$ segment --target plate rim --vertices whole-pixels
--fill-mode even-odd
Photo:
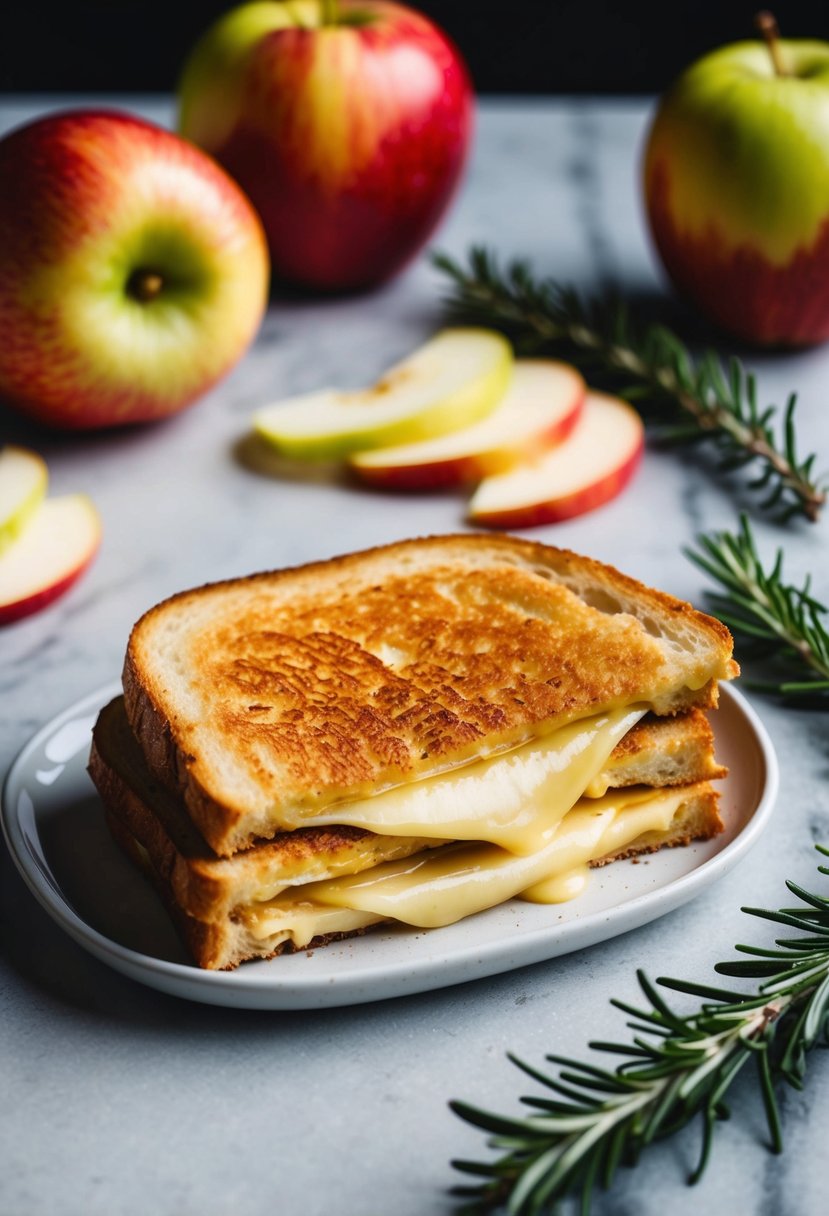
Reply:
[[[20,749],[8,769],[0,793],[0,823],[9,854],[30,892],[57,924],[88,952],[136,981],[172,994],[211,1004],[278,1010],[339,1007],[439,989],[514,968],[479,966],[499,951],[499,942],[478,943],[474,951],[478,967],[469,973],[447,979],[443,972],[459,965],[457,959],[429,957],[414,963],[402,959],[381,969],[387,992],[366,995],[361,989],[376,983],[378,964],[356,964],[346,980],[338,981],[314,975],[287,979],[244,970],[214,971],[145,954],[108,937],[74,910],[57,879],[50,883],[33,854],[22,827],[13,793],[24,786],[22,776],[28,760],[66,721],[102,707],[121,692],[120,681],[110,681],[72,703],[46,721]],[[662,887],[636,895],[618,906],[594,911],[577,921],[568,923],[569,934],[577,939],[568,953],[611,938],[661,916],[693,898],[697,887],[704,887],[738,862],[764,831],[773,812],[779,788],[779,765],[771,737],[755,709],[738,689],[722,683],[719,694],[730,700],[752,733],[764,760],[765,778],[754,812],[734,838],[714,855]],[[525,956],[515,969],[556,956],[542,953],[534,957],[531,946],[548,940],[551,926],[538,926],[521,933]],[[661,908],[645,920],[637,918],[642,902]],[[417,983],[423,971],[438,975],[437,982]],[[342,989],[335,1000],[318,1000],[322,993],[330,998],[336,988]],[[614,930],[606,932],[607,918],[614,917]]]

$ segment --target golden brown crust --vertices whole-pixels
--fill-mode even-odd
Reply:
[[[124,671],[124,690],[130,723],[156,776],[182,793],[191,816],[217,852],[227,854],[279,829],[279,803],[322,805],[453,766],[486,748],[506,747],[612,704],[647,699],[659,713],[677,713],[692,704],[716,704],[716,680],[735,675],[730,636],[722,624],[591,559],[512,537],[467,535],[401,543],[312,565],[213,585],[177,595],[146,614],[132,631]],[[178,631],[171,661],[165,649],[171,622]]]
[[[240,904],[270,897],[283,886],[300,881],[315,881],[359,871],[380,863],[407,856],[439,842],[417,837],[383,837],[359,828],[342,825],[303,828],[277,836],[229,859],[217,857],[192,825],[179,798],[153,778],[129,729],[121,698],[117,698],[102,710],[93,730],[89,772],[107,810],[118,818],[149,854],[156,873],[167,883],[178,906],[197,919],[216,922],[225,919]]]
[[[620,741],[613,753],[614,760],[619,761],[656,750],[663,751],[668,747],[692,744],[701,751],[710,751],[713,747],[714,735],[706,714],[697,708],[693,708],[680,717],[662,719],[650,714],[641,719]]]
[[[223,965],[226,946],[226,929],[222,924],[200,922],[188,916],[177,903],[170,882],[170,877],[156,870],[149,855],[116,814],[105,807],[105,821],[112,837],[128,858],[151,884],[161,899],[186,948],[197,965],[205,969],[217,969]]]
[[[594,784],[597,790],[643,784],[662,787],[723,778],[728,771],[717,762],[714,753],[714,736],[706,714],[700,709],[695,708],[673,718],[659,718],[648,715],[633,727],[616,746],[603,773],[598,776]]]
[[[188,912],[178,904],[169,876],[156,869],[152,858],[117,815],[105,808],[105,820],[112,837],[128,858],[151,884],[162,901],[185,947],[194,961],[200,968],[210,970],[233,970],[243,962],[255,959],[262,961],[274,958],[284,953],[297,952],[290,941],[281,942],[272,948],[256,944],[242,935],[234,933],[232,921],[203,921]],[[360,928],[347,933],[335,933],[317,936],[300,949],[307,951],[321,947],[338,940],[362,935],[367,929]]]

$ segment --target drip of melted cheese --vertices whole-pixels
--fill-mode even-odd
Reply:
[[[385,863],[363,873],[305,885],[301,890],[243,910],[248,931],[259,941],[275,934],[279,941],[290,938],[300,948],[318,934],[347,931],[386,919],[422,928],[442,927],[519,895],[541,902],[559,902],[580,892],[588,863],[623,850],[646,832],[666,832],[684,798],[683,791],[639,789],[616,791],[600,799],[582,800],[534,854],[514,854],[489,843],[451,844],[402,860]],[[335,909],[344,914],[333,930],[330,912]]]
[[[296,818],[292,827],[311,822],[316,826],[342,824],[366,829],[381,835],[429,837],[442,840],[485,841],[517,854],[536,854],[603,768],[617,743],[647,711],[641,706],[615,709],[566,726],[543,738],[530,741],[515,750],[472,762],[462,768],[396,787],[371,797],[333,805],[323,812],[309,811],[306,818]]]
[[[604,795],[610,787],[610,775],[602,772],[588,783],[584,791],[584,796],[592,798],[598,798]]]
[[[583,864],[542,879],[519,893],[519,897],[526,901],[544,904],[552,904],[566,902],[578,896],[586,889],[590,876],[590,864]]]

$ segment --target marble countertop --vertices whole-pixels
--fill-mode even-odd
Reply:
[[[784,879],[815,883],[815,841],[829,842],[826,717],[751,697],[778,750],[783,788],[771,825],[744,862],[693,902],[646,927],[564,958],[438,992],[356,1007],[298,1013],[249,1012],[191,1004],[124,979],[76,946],[39,908],[0,845],[0,1211],[8,1216],[187,1216],[271,1216],[438,1216],[452,1212],[450,1157],[481,1157],[484,1139],[448,1111],[447,1100],[457,1096],[494,1110],[513,1111],[532,1086],[504,1057],[508,1050],[538,1066],[547,1052],[580,1056],[587,1040],[624,1033],[609,998],[636,999],[635,967],[712,982],[712,966],[739,940],[770,941],[739,912],[740,906],[785,903]],[[88,491],[98,504],[105,530],[102,552],[85,578],[54,607],[0,633],[0,774],[31,735],[65,706],[118,676],[129,626],[149,605],[187,585],[305,561],[408,536],[463,529],[461,501],[452,495],[402,499],[331,484],[276,480],[254,474],[233,455],[254,408],[275,397],[332,382],[361,384],[420,342],[437,324],[440,283],[424,258],[390,287],[362,299],[272,304],[257,344],[226,381],[193,409],[162,425],[120,433],[48,439],[1,415],[0,437],[37,445],[48,459],[55,492]],[[649,300],[662,289],[640,215],[636,168],[649,107],[641,101],[484,101],[471,170],[437,243],[458,255],[473,241],[531,259],[536,269],[589,289],[612,284]],[[768,1154],[763,1117],[748,1074],[733,1087],[733,1120],[719,1127],[710,1169],[697,1189],[684,1186],[699,1147],[699,1128],[648,1151],[638,1169],[622,1171],[611,1196],[595,1202],[597,1213],[745,1213],[804,1216],[826,1206],[821,1163],[829,1124],[829,1060],[815,1052],[806,1091],[781,1094],[786,1154]],[[680,551],[701,530],[734,526],[739,503],[698,459],[649,449],[640,476],[625,495],[604,509],[531,536],[592,554],[684,598],[701,601],[706,581]],[[829,349],[782,357],[751,357],[765,401],[798,389],[802,447],[829,455]],[[829,596],[825,521],[816,527],[756,524],[764,553],[783,543],[792,578],[814,571],[817,595]],[[0,106],[0,132],[59,103],[43,99]],[[172,117],[167,103],[132,99],[129,105],[165,123]]]

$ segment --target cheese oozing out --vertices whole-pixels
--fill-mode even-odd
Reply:
[[[583,799],[565,816],[539,850],[530,854],[515,854],[490,843],[456,843],[380,865],[362,873],[308,884],[264,903],[245,908],[242,916],[251,935],[259,941],[274,936],[280,941],[290,939],[300,948],[319,933],[346,932],[380,921],[395,921],[425,929],[444,926],[518,896],[540,902],[559,902],[580,892],[588,864],[626,848],[647,832],[666,832],[684,799],[683,791],[634,788],[610,793],[599,799]],[[335,921],[330,917],[334,908],[344,915]]]
[[[438,840],[487,841],[516,854],[534,854],[549,840],[564,815],[570,810],[601,771],[619,741],[647,711],[644,705],[614,709],[567,725],[545,737],[532,740],[511,751],[477,760],[459,769],[395,787],[364,799],[332,805],[323,811],[299,811],[292,825],[346,825],[366,829],[381,835],[430,837]]]

